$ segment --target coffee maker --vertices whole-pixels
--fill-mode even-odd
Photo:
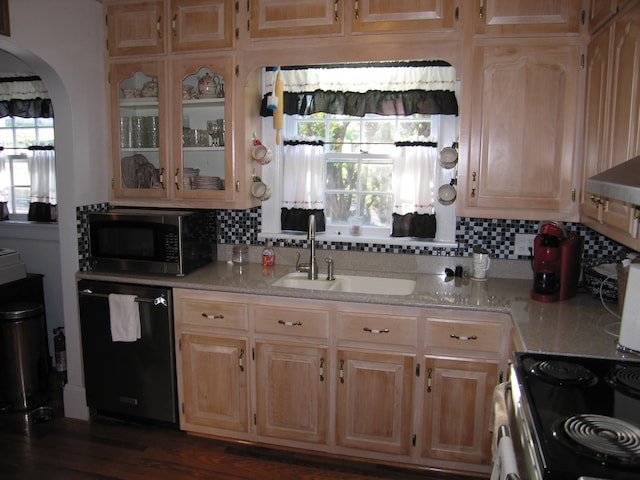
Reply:
[[[556,222],[545,222],[540,227],[539,234],[535,236],[532,265],[534,280],[531,295],[532,299],[544,302],[551,302],[568,299],[576,294],[580,273],[580,262],[583,246],[583,239],[578,235],[568,232],[562,223]]]

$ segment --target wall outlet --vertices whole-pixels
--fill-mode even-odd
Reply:
[[[515,234],[515,254],[521,256],[532,257],[533,253],[535,234]]]

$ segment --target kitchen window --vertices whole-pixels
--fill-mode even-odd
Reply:
[[[52,157],[53,153],[50,149],[54,142],[54,118],[25,118],[8,116],[0,118],[0,202],[5,202],[7,212],[12,220],[27,220],[34,204],[44,201],[48,204],[56,205],[55,163],[44,157]],[[48,206],[48,211],[55,207]]]
[[[282,238],[294,234],[280,224],[286,207],[314,208],[321,204],[326,221],[323,238],[328,241],[348,241],[386,243],[435,243],[441,245],[455,242],[455,205],[441,205],[436,198],[438,187],[455,179],[456,169],[445,170],[438,165],[438,152],[444,147],[453,145],[457,139],[457,116],[417,113],[410,115],[396,115],[369,113],[362,115],[344,115],[339,113],[315,112],[298,115],[285,112],[282,133],[284,146],[275,146],[269,136],[273,129],[271,117],[263,120],[264,141],[276,150],[272,164],[262,166],[262,179],[273,186],[274,194],[271,199],[262,203],[262,225],[261,238]],[[405,202],[400,198],[407,188],[398,189],[397,180],[401,174],[425,182],[420,189],[428,198],[407,205],[402,213],[420,209],[422,214],[431,213],[437,218],[437,232],[434,238],[417,238],[411,235],[391,237],[394,227],[394,215]],[[298,166],[291,162],[290,146],[296,142],[314,144],[323,158],[307,171],[293,172]],[[437,153],[423,156],[424,160],[413,174],[400,170],[398,156],[401,148],[412,149],[402,144],[411,144]],[[298,185],[313,184],[311,197],[298,200],[282,192],[293,184]],[[315,108],[314,102],[324,101],[325,98],[304,99],[301,94],[298,104],[299,108]],[[344,85],[346,76],[342,75],[337,81]],[[421,185],[416,181],[409,189]],[[321,189],[321,197],[313,196]]]
[[[414,115],[409,117],[372,115],[360,117],[320,113],[309,116],[291,116],[286,119],[286,137],[319,139],[324,147],[324,163],[322,171],[317,173],[323,176],[324,204],[327,231],[338,234],[355,233],[360,235],[366,232],[367,236],[382,237],[388,236],[392,226],[394,206],[399,200],[394,198],[393,177],[399,174],[393,163],[397,148],[394,142],[421,139],[433,148],[437,146],[431,134],[438,132],[438,116],[424,115]],[[436,162],[425,158],[429,170],[427,190],[433,192],[433,183],[437,168]],[[436,200],[430,192],[423,208],[432,211]],[[288,178],[287,156],[285,153],[285,182],[296,180]]]

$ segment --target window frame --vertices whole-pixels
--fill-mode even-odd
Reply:
[[[373,244],[383,246],[450,248],[457,246],[456,237],[456,202],[450,205],[442,205],[436,199],[435,206],[438,224],[436,239],[420,239],[409,237],[391,237],[391,228],[363,227],[360,235],[356,236],[350,234],[348,225],[341,227],[327,226],[326,231],[317,235],[318,240],[326,242],[335,242],[355,244]],[[261,179],[273,188],[270,200],[261,203],[262,222],[257,237],[263,241],[298,241],[306,239],[306,232],[282,232],[280,224],[280,215],[282,203],[283,161],[283,144],[276,145],[276,131],[273,127],[273,119],[269,117],[262,117],[262,135],[259,139],[262,143],[273,150],[273,161],[265,166],[256,165],[256,171],[261,168]],[[451,115],[439,115],[439,128],[437,134],[432,133],[439,150],[458,142],[459,136],[459,117]],[[434,179],[436,186],[435,191],[441,185],[448,184],[457,178],[457,167],[451,169],[437,168]],[[460,99],[460,82],[456,81],[456,97]],[[285,116],[285,132],[287,127],[288,116]],[[282,131],[280,137],[287,137]]]
[[[16,196],[14,192],[18,188],[29,188],[29,198],[31,198],[31,183],[23,185],[14,183],[14,161],[25,161],[29,164],[31,153],[27,147],[45,143],[53,145],[55,138],[55,125],[54,118],[41,117],[29,118],[8,116],[4,117],[0,117],[0,131],[11,131],[10,140],[11,145],[3,145],[5,158],[8,160],[10,172],[9,198],[7,202],[11,221],[28,221],[28,209],[23,213],[16,213]],[[33,130],[35,138],[22,141],[22,137],[18,133],[22,130]],[[52,132],[53,136],[47,135],[46,140],[42,140],[43,135],[40,133],[45,130]],[[4,143],[5,135],[0,135],[0,144]],[[7,120],[11,122],[10,126],[5,125]],[[20,123],[26,123],[21,126]],[[32,120],[33,124],[29,124]]]

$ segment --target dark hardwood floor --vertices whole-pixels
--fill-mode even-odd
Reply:
[[[435,472],[403,469],[363,462],[353,462],[232,443],[189,435],[179,431],[136,423],[128,423],[101,418],[86,422],[63,418],[59,392],[55,392],[49,404],[54,410],[53,418],[45,422],[33,421],[26,413],[14,412],[0,413],[0,478],[4,480],[13,479],[27,480],[34,479],[74,480],[87,479],[172,479],[261,480],[265,479],[292,480],[318,480],[322,479],[345,480],[467,480],[470,478]]]

